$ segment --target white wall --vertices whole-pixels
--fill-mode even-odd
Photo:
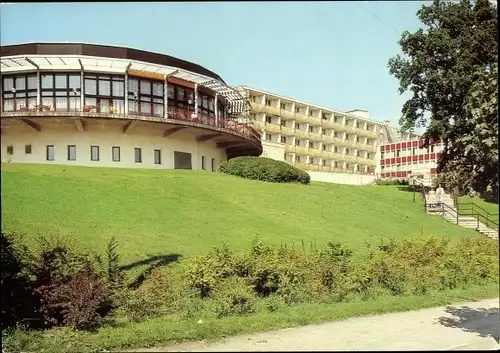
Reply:
[[[263,151],[262,155],[261,153],[261,157],[263,157],[270,158],[275,160],[284,161],[284,145],[279,143],[275,143],[268,141],[262,141]]]
[[[163,137],[163,129],[159,129],[155,126],[137,126],[125,134],[121,131],[123,127],[109,123],[101,125],[91,121],[84,132],[78,132],[73,125],[53,126],[43,126],[41,132],[37,132],[29,127],[19,126],[3,129],[1,141],[1,156],[2,162],[10,161],[14,163],[38,163],[91,166],[164,169],[174,169],[174,151],[192,153],[192,170],[201,170],[201,158],[205,155],[205,170],[211,170],[211,158],[215,158],[215,167],[218,168],[221,162],[227,159],[224,149],[219,149],[213,141],[208,141],[197,143],[194,135],[178,132],[168,137]],[[46,161],[46,145],[55,145],[55,161]],[[90,149],[92,145],[99,146],[99,161],[90,161]],[[76,145],[76,161],[68,161],[67,155],[68,145]],[[120,162],[112,162],[112,146],[120,146]],[[161,165],[154,164],[154,149],[161,149]],[[142,149],[142,163],[136,163],[134,153],[136,147]],[[14,146],[14,152],[13,156],[7,156],[7,146]],[[32,145],[32,154],[25,154],[25,145]]]
[[[374,182],[376,176],[372,175],[352,174],[342,173],[322,172],[316,171],[307,171],[311,178],[311,181],[316,181],[332,183],[340,184],[355,185],[366,185]]]

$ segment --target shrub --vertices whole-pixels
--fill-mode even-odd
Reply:
[[[92,330],[98,328],[102,323],[101,319],[107,315],[111,310],[112,306],[110,300],[111,294],[109,290],[101,281],[96,274],[89,271],[82,271],[70,277],[66,282],[60,279],[53,280],[49,285],[39,287],[35,290],[41,295],[41,312],[46,322],[57,325],[64,325],[83,330]]]
[[[375,181],[375,185],[382,186],[389,186],[394,185],[403,186],[407,186],[409,185],[409,181],[406,179],[390,179],[386,180],[382,179],[376,179]]]
[[[306,184],[310,183],[310,177],[308,173],[292,166],[285,162],[262,157],[237,157],[221,164],[219,171],[224,173],[249,179],[280,183],[295,182]]]
[[[220,317],[239,315],[247,315],[253,313],[255,310],[256,302],[256,298],[251,286],[247,282],[244,278],[233,277],[223,281],[214,289],[213,298],[214,303],[213,308],[216,315]]]

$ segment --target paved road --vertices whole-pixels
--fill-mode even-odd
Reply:
[[[228,351],[269,351],[366,350],[447,350],[454,349],[463,350],[478,349],[485,350],[498,348],[500,329],[499,298],[442,307],[407,312],[347,319],[343,321],[298,327],[270,332],[231,337],[215,343],[206,344],[202,342],[184,343],[160,349],[145,349],[140,352],[186,352],[195,351],[199,352]]]

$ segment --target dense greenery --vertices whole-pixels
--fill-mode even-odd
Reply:
[[[471,188],[482,194],[489,192],[498,203],[498,141],[497,72],[498,58],[497,13],[496,6],[488,0],[461,0],[456,2],[436,0],[430,5],[424,5],[417,14],[424,27],[412,33],[406,31],[399,42],[404,56],[399,55],[389,60],[390,73],[398,79],[400,84],[399,93],[411,92],[412,96],[403,106],[400,123],[404,130],[427,125],[425,135],[426,143],[432,140],[443,140],[445,147],[439,161],[438,172],[454,174],[448,179],[451,184],[447,185],[461,194]]]
[[[282,183],[297,182],[304,184],[308,184],[310,181],[310,177],[308,173],[292,166],[285,162],[284,162],[262,157],[237,157],[223,163],[220,167],[220,171],[224,173],[241,177],[248,179]]]
[[[278,246],[265,245],[255,238],[245,252],[234,252],[226,246],[216,247],[202,255],[186,260],[178,266],[169,266],[153,270],[138,289],[132,290],[110,285],[113,281],[106,269],[114,266],[99,267],[98,261],[86,254],[81,254],[61,243],[48,243],[44,248],[42,258],[28,253],[17,253],[17,260],[24,268],[13,272],[26,274],[33,283],[42,279],[36,268],[47,268],[48,258],[52,270],[43,272],[52,278],[44,278],[47,294],[32,299],[41,310],[31,313],[31,317],[39,314],[49,325],[68,326],[70,331],[50,330],[43,336],[40,332],[12,331],[4,335],[3,345],[9,350],[38,351],[44,348],[52,352],[63,351],[69,347],[79,350],[121,348],[138,345],[136,340],[112,344],[94,341],[100,334],[79,334],[76,330],[110,329],[138,323],[160,317],[170,317],[179,321],[210,321],[211,325],[230,317],[249,317],[261,313],[277,313],[293,306],[376,302],[378,298],[390,297],[435,296],[440,293],[498,284],[498,242],[484,237],[465,238],[453,244],[443,238],[420,236],[412,239],[382,241],[368,251],[368,255],[362,261],[356,260],[355,251],[340,243],[330,243],[319,247],[312,242],[298,249],[285,243]],[[1,293],[16,297],[15,288],[3,288]],[[2,235],[2,241],[21,243],[19,239]],[[58,343],[53,341],[54,334],[66,337],[67,341]],[[168,340],[169,327],[165,326],[163,331]],[[33,260],[25,262],[24,255]],[[154,343],[163,343],[156,337]],[[110,295],[114,287],[115,296]]]

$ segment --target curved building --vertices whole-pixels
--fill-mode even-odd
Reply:
[[[248,155],[257,156],[262,153],[261,137],[251,126],[249,119],[250,106],[246,99],[237,91],[226,84],[220,76],[199,65],[169,56],[130,48],[76,43],[33,43],[0,47],[1,76],[1,162],[66,164],[70,165],[132,167],[176,169],[216,170],[221,161],[237,156]]]

